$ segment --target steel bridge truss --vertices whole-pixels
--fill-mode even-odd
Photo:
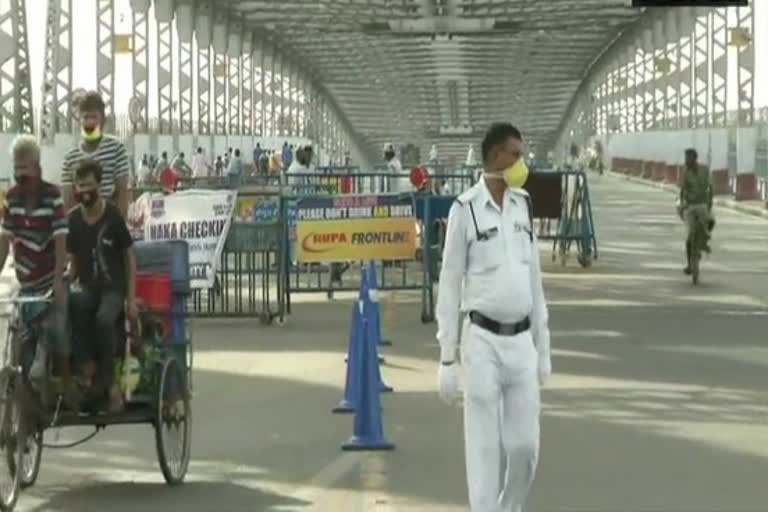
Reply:
[[[575,96],[559,131],[555,146],[562,155],[573,142],[584,146],[592,135],[653,130],[744,126],[751,125],[755,119],[754,82],[755,59],[753,39],[754,31],[754,15],[753,6],[736,8],[686,9],[671,9],[650,13],[618,41],[594,66],[580,93]],[[735,59],[736,74],[727,72]],[[732,139],[736,131],[730,130]]]
[[[267,36],[258,37],[244,23],[238,12],[224,9],[211,0],[179,0],[175,3],[146,0],[131,0],[131,34],[133,102],[139,106],[131,121],[131,133],[173,135],[177,146],[179,134],[194,134],[196,138],[220,135],[269,137],[306,136],[339,162],[354,139],[352,129],[333,101],[319,101],[327,93],[319,89],[309,67],[283,52],[279,42]],[[72,63],[72,0],[50,0],[47,13],[46,46],[40,128],[41,139],[48,144],[54,143],[56,133],[70,133],[74,129],[70,101],[73,90]],[[11,0],[0,4],[0,131],[33,132],[33,114],[28,67],[25,0]],[[107,103],[108,129],[116,129],[114,112],[124,110],[128,105],[114,105],[115,87],[116,25],[114,0],[97,0],[96,24],[98,41],[97,76],[98,89]],[[180,14],[182,7],[192,14],[191,26]],[[156,51],[156,62],[150,61],[150,47]],[[157,91],[150,91],[149,86],[152,74]]]

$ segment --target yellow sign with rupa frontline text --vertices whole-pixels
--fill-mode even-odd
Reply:
[[[297,204],[296,221],[296,248],[298,262],[327,262],[357,260],[414,260],[418,243],[413,203],[411,197],[384,196],[337,196],[304,198]]]
[[[406,217],[404,218],[376,218],[299,222],[297,226],[297,240],[298,260],[302,262],[321,262],[355,260],[409,260],[414,258],[417,245],[415,219]]]

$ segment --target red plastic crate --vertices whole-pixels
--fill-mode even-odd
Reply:
[[[136,299],[151,313],[162,319],[166,334],[170,333],[171,323],[172,292],[171,279],[168,275],[144,273],[137,273],[136,280]]]

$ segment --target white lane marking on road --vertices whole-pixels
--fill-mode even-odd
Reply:
[[[318,502],[323,492],[355,468],[359,466],[362,456],[360,453],[343,453],[337,457],[325,466],[308,481],[289,497],[294,499],[312,503],[309,507],[299,506],[276,506],[269,509],[274,512],[285,512],[297,510],[302,510],[302,512],[319,512],[321,503]]]
[[[395,512],[394,505],[392,501],[392,497],[389,492],[389,462],[384,454],[380,453],[369,453],[361,464],[361,481],[363,490],[362,495],[360,512]]]

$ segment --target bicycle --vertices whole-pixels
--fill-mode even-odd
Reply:
[[[693,210],[690,214],[694,216],[692,221],[696,228],[691,232],[689,239],[690,245],[690,253],[689,266],[691,270],[691,276],[693,284],[696,285],[699,283],[700,271],[700,263],[703,250],[706,245],[708,238],[704,224],[699,217],[698,210]]]
[[[44,316],[43,312],[25,325],[21,317],[21,309],[24,304],[50,304],[52,298],[50,293],[44,296],[19,296],[0,299],[0,305],[11,306],[10,311],[0,315],[9,319],[5,345],[2,352],[2,367],[0,367],[0,451],[4,452],[5,461],[10,474],[10,480],[7,487],[0,483],[0,511],[13,511],[21,490],[34,484],[37,478],[42,450],[42,430],[32,426],[23,397],[26,390],[23,353],[34,341],[40,338],[41,326],[39,320]]]

